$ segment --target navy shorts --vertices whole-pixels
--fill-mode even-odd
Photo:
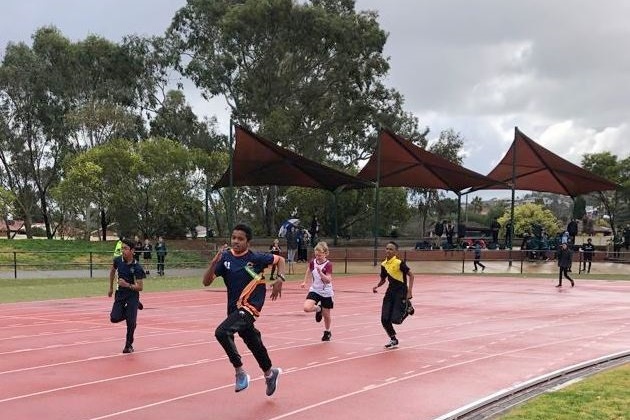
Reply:
[[[321,302],[321,307],[323,308],[332,309],[334,305],[334,303],[332,297],[323,297],[318,294],[315,292],[309,292],[306,298],[308,300],[312,300],[316,302]]]

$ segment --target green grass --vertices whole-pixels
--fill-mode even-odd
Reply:
[[[85,297],[106,296],[109,288],[109,277],[87,279],[83,278],[14,279],[0,280],[0,303],[20,302]],[[200,277],[151,277],[144,282],[144,292],[198,289],[203,288]],[[223,284],[219,281],[211,287],[219,287]]]
[[[606,371],[590,377],[554,392],[548,393],[535,398],[500,417],[503,420],[578,420],[630,419],[630,363],[621,367]]]
[[[0,240],[0,270],[5,271],[13,270],[14,265],[17,264],[18,270],[50,270],[73,269],[87,269],[91,264],[94,269],[110,268],[116,241],[96,242],[91,242],[76,240],[47,240],[43,239],[23,240],[6,240]],[[170,268],[185,267],[203,267],[207,264],[209,252],[205,250],[202,243],[194,244],[200,249],[186,250],[177,249],[177,242],[173,242],[175,246],[169,248],[167,259]],[[151,262],[155,263],[157,258],[154,251]]]

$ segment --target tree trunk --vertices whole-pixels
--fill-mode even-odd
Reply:
[[[102,241],[106,241],[107,229],[108,224],[107,221],[105,209],[101,208],[100,211],[100,222],[102,233]],[[90,236],[89,227],[87,227],[88,233]],[[118,233],[120,237],[120,232],[118,232]],[[89,208],[87,211],[89,212]]]
[[[6,231],[7,239],[10,240],[11,238],[11,231],[9,225],[9,221],[7,217],[5,216],[3,219],[5,223],[7,229]]]
[[[46,234],[47,239],[53,239],[53,235],[50,223],[47,204],[46,198],[44,192],[42,192],[40,196],[40,202],[43,220],[44,221]]]

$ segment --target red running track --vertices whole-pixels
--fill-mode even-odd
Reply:
[[[225,291],[215,289],[162,293],[142,293],[145,310],[140,312],[134,354],[122,355],[125,325],[109,323],[110,298],[71,299],[0,305],[0,419],[105,419],[112,418],[157,419],[315,419],[327,418],[364,419],[375,418],[432,419],[504,389],[567,366],[630,348],[630,283],[578,279],[576,288],[555,289],[553,280],[454,276],[416,276],[415,302],[416,314],[398,328],[400,348],[386,351],[383,346],[388,340],[380,324],[381,293],[375,295],[370,292],[377,279],[373,276],[337,278],[331,342],[320,342],[323,326],[301,310],[306,293],[293,282],[287,283],[281,301],[268,301],[257,324],[275,365],[284,368],[276,395],[266,398],[264,382],[255,362],[238,337],[237,342],[253,380],[246,391],[236,394],[233,389],[233,370],[212,333],[225,314]]]

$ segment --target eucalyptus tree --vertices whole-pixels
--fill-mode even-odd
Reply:
[[[30,198],[35,193],[44,223],[47,237],[51,238],[53,234],[49,212],[49,190],[59,180],[61,162],[71,150],[68,140],[68,130],[64,122],[64,116],[70,107],[68,99],[69,83],[71,79],[72,67],[65,52],[69,47],[69,42],[55,28],[42,28],[33,35],[33,46],[30,47],[24,43],[8,43],[0,70],[0,107],[7,132],[2,137],[2,163],[11,183],[10,188],[17,195],[20,207],[24,212],[27,235],[30,235],[30,225],[34,211]]]
[[[603,207],[606,214],[608,215],[610,224],[613,231],[614,236],[617,232],[619,222],[629,222],[628,211],[630,200],[630,156],[624,158],[620,158],[610,152],[601,152],[603,153],[585,154],[581,163],[582,167],[619,185],[619,189],[612,191],[601,191],[596,193],[597,203]],[[620,220],[617,220],[619,216],[624,214],[625,214],[625,221],[623,215]]]
[[[416,207],[420,216],[421,222],[421,230],[420,234],[423,236],[427,230],[427,219],[432,216],[438,221],[442,220],[445,216],[451,216],[450,211],[444,212],[451,207],[448,205],[440,205],[441,201],[447,200],[446,192],[434,189],[424,188],[414,188],[409,191],[409,196],[410,200]],[[441,131],[438,139],[428,147],[429,151],[450,161],[461,166],[462,162],[461,150],[464,144],[464,139],[462,134],[451,129]],[[427,148],[428,142],[424,136],[413,142],[420,147]],[[457,205],[454,210],[457,211]]]
[[[109,217],[102,229],[106,230],[110,222],[117,222],[120,232],[128,234],[138,233],[144,236],[154,236],[161,234],[184,235],[187,229],[200,223],[202,211],[201,199],[205,181],[200,169],[211,170],[217,158],[195,149],[189,149],[175,141],[167,139],[148,139],[137,144],[120,138],[77,154],[65,163],[66,176],[55,191],[55,197],[68,208],[80,213],[91,206],[107,209]]]
[[[374,152],[374,134],[379,125],[387,126],[406,135],[417,132],[417,120],[403,110],[403,98],[398,92],[385,86],[384,81],[390,66],[382,53],[388,35],[379,27],[376,12],[356,12],[354,0],[325,0],[298,2],[291,0],[191,0],[176,13],[167,35],[170,44],[180,57],[178,65],[183,74],[191,78],[207,97],[223,96],[230,108],[234,121],[249,127],[308,158],[346,168],[355,167]],[[263,204],[263,225],[269,234],[273,228],[277,203],[277,189],[273,187],[254,190],[252,205]]]

